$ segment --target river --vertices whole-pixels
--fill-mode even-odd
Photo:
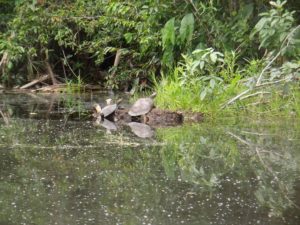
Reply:
[[[116,124],[114,129],[109,129],[94,121],[90,116],[90,109],[94,102],[104,104],[106,98],[116,96],[106,93],[80,95],[12,93],[0,95],[0,108],[5,118],[0,118],[0,225],[42,225],[46,224],[71,225],[94,225],[98,224],[119,225],[207,225],[242,225],[246,224],[283,225],[300,225],[300,120],[295,118],[242,117],[227,118],[171,127],[152,127],[153,136],[148,138],[138,137],[129,126]],[[123,106],[128,107],[127,98]]]

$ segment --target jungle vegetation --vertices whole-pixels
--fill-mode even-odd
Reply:
[[[147,0],[143,1],[99,0],[76,0],[72,1],[42,0],[0,0],[0,73],[1,83],[8,87],[24,84],[44,74],[52,73],[52,84],[57,80],[66,82],[93,83],[108,88],[125,91],[149,91],[155,90],[159,93],[156,101],[157,105],[163,108],[199,111],[211,113],[230,108],[271,113],[286,113],[300,116],[300,12],[300,2],[296,0],[283,1],[215,0]]]

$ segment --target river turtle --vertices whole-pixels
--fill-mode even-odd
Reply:
[[[139,99],[133,104],[128,113],[131,116],[139,116],[144,115],[151,111],[151,110],[154,106],[153,98],[156,96],[156,93],[154,93],[150,96],[145,98],[141,98]]]
[[[112,104],[112,99],[107,99],[106,102],[107,102],[107,106],[105,106],[101,111],[101,115],[102,113],[103,117],[107,117],[113,113],[114,113],[117,108],[118,108],[118,104],[123,100],[121,99],[120,99],[116,102],[118,103]]]

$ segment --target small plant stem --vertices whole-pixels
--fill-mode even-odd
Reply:
[[[185,0],[186,3],[192,5],[193,9],[194,9],[196,18],[199,20],[200,20],[199,14],[200,15],[199,11],[193,2],[193,0]]]
[[[246,90],[241,93],[230,100],[225,104],[224,103],[221,107],[221,109],[223,109],[237,100],[241,98],[239,97],[241,97],[249,92],[250,92],[251,89],[250,88]]]
[[[248,98],[253,97],[258,95],[271,94],[271,92],[268,92],[261,91],[251,94],[241,97],[240,96],[240,100],[242,100]]]
[[[63,49],[62,51],[66,64],[67,65],[74,76],[77,77],[77,76],[69,64],[64,51]]]
[[[258,85],[254,86],[257,88],[259,88],[272,85],[280,83],[284,81],[287,81],[291,78],[286,78],[272,82],[268,82]]]

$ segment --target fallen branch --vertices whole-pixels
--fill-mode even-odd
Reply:
[[[48,92],[58,92],[66,90],[67,85],[65,84],[54,84],[56,85],[52,85],[36,89],[35,91]]]
[[[46,75],[44,75],[39,78],[32,81],[20,87],[20,89],[26,89],[31,87],[38,83],[45,81],[51,78],[52,77],[48,74]]]

